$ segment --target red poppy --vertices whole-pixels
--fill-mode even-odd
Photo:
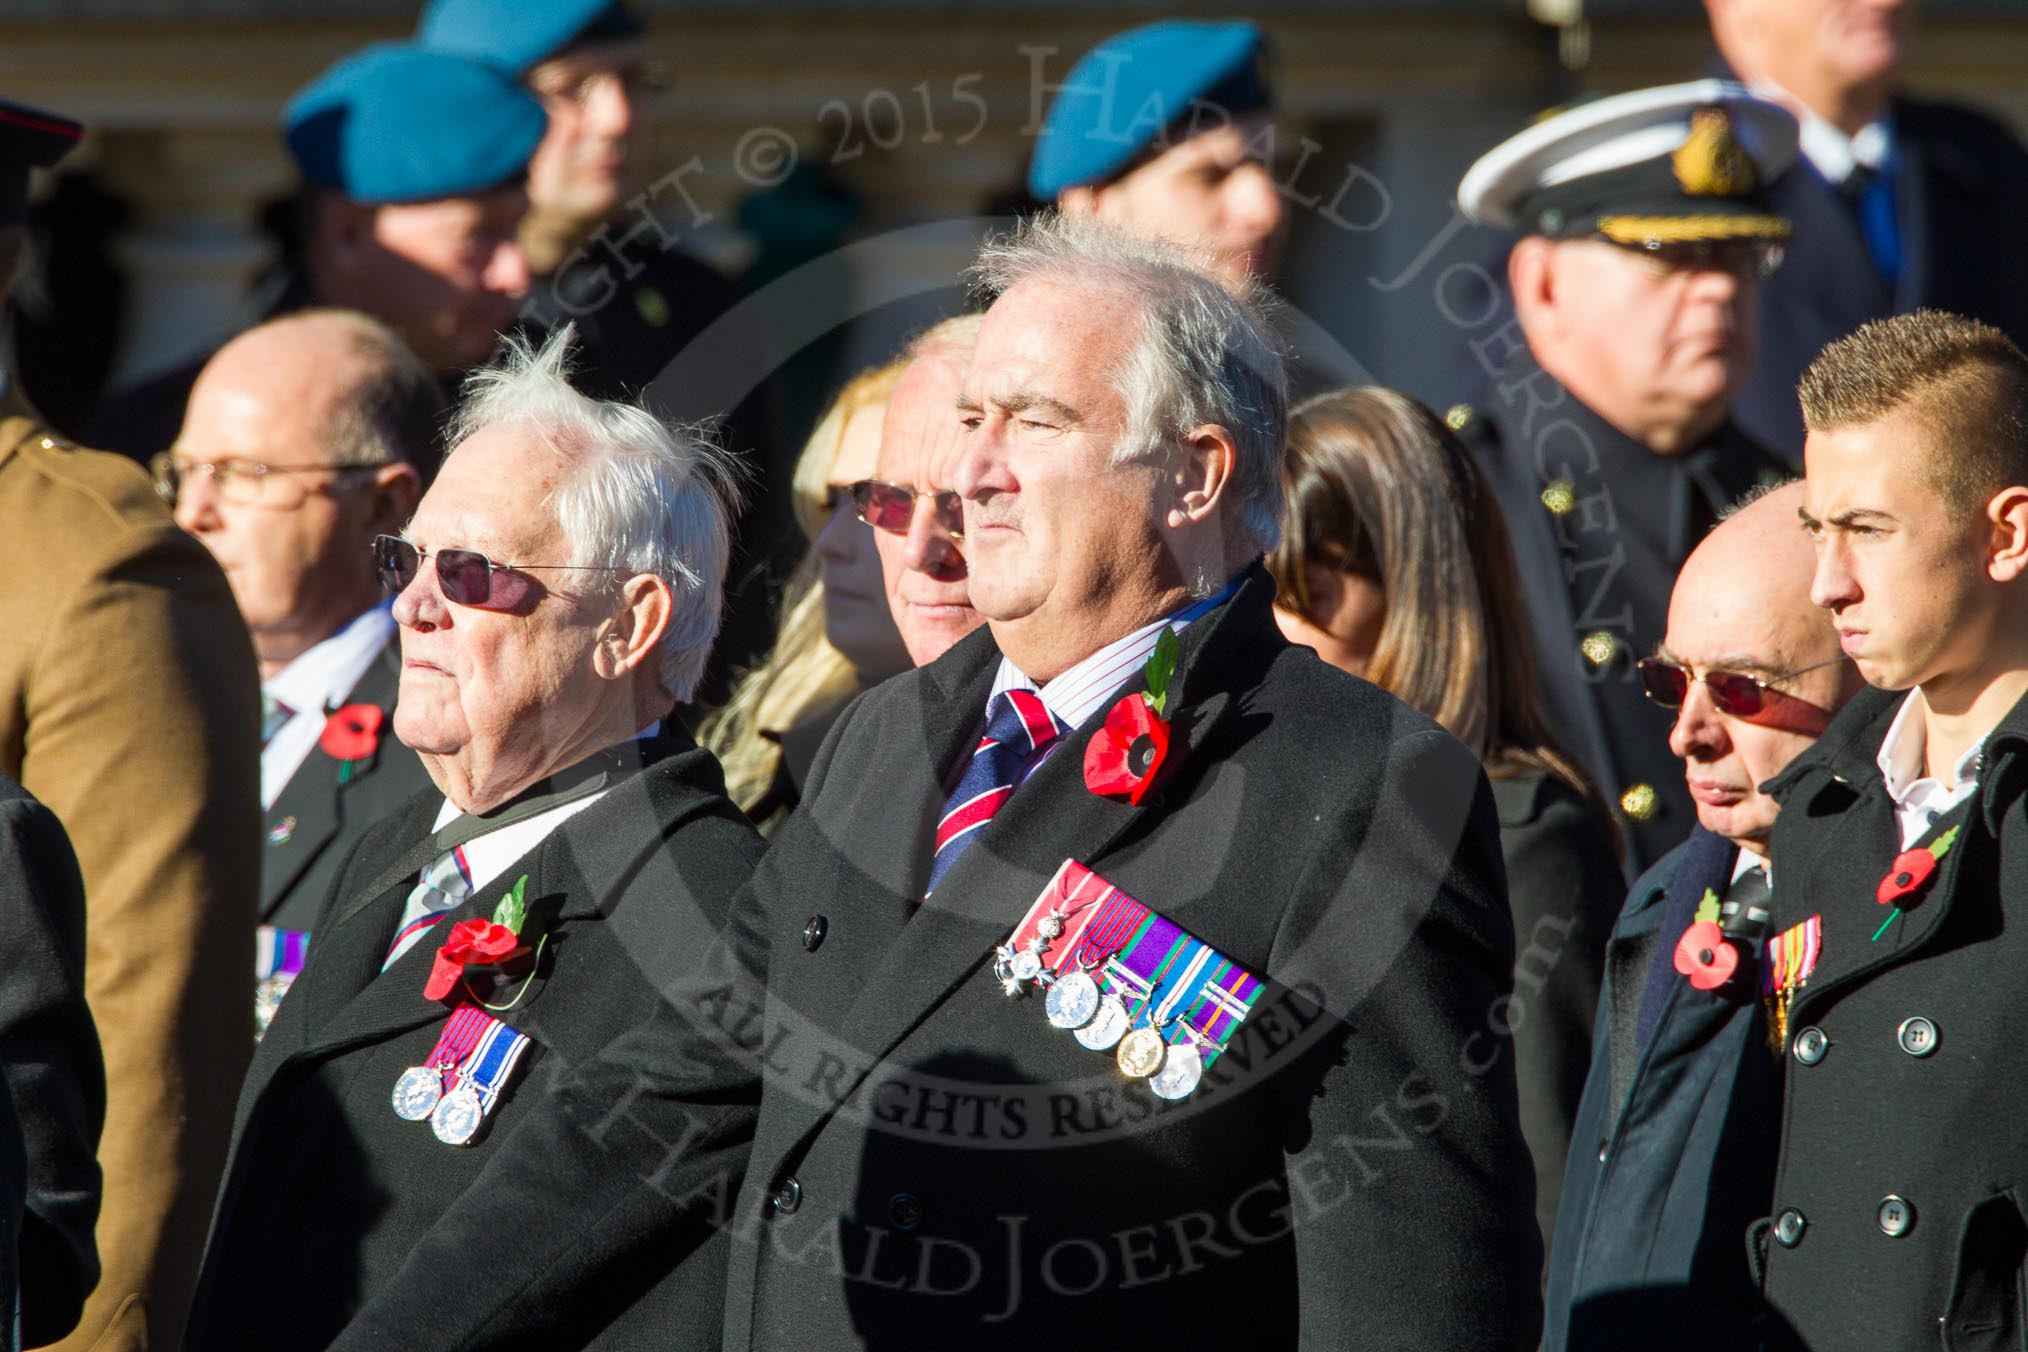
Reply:
[[[1725,936],[1716,921],[1697,921],[1687,929],[1675,949],[1674,964],[1677,971],[1687,976],[1692,986],[1703,991],[1717,990],[1733,977],[1739,962],[1739,951]]]
[[[513,929],[486,919],[473,918],[458,922],[436,954],[431,974],[424,992],[426,998],[439,1001],[459,984],[467,967],[496,965],[523,952],[519,937]]]
[[[319,747],[334,758],[347,761],[364,759],[374,754],[385,715],[379,706],[369,703],[353,703],[331,711],[319,738]]]
[[[1883,905],[1894,905],[1905,909],[1914,895],[1923,889],[1936,872],[1938,861],[1936,854],[1925,846],[1905,851],[1897,856],[1877,890],[1877,903]]]
[[[1105,796],[1125,795],[1131,804],[1140,804],[1165,758],[1170,738],[1169,724],[1155,715],[1142,694],[1136,693],[1121,698],[1108,713],[1103,729],[1088,742],[1084,762],[1085,781],[1090,791]]]

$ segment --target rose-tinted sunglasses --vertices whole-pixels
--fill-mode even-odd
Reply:
[[[876,528],[898,534],[906,534],[910,528],[917,498],[930,498],[939,527],[955,538],[963,535],[962,501],[956,492],[919,492],[903,486],[869,479],[853,483],[849,489],[861,520]]]
[[[372,543],[373,557],[381,584],[392,595],[398,595],[414,581],[424,558],[434,558],[439,588],[447,601],[463,606],[497,610],[511,610],[525,599],[533,581],[525,572],[573,569],[613,572],[625,569],[588,565],[499,564],[483,553],[465,549],[425,551],[398,537],[379,534]]]
[[[1752,718],[1762,713],[1767,705],[1767,691],[1799,676],[1846,660],[1841,656],[1766,680],[1742,673],[1718,670],[1707,671],[1701,679],[1711,692],[1713,704],[1723,713],[1739,718]],[[1664,708],[1679,709],[1687,698],[1693,677],[1685,667],[1661,657],[1648,657],[1636,663],[1647,698]]]

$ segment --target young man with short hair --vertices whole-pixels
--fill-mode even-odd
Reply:
[[[1786,1081],[1787,1109],[1769,1218],[1754,1228],[1776,1340],[1826,1347],[1957,1347],[1963,1338],[2019,1337],[2028,1230],[2017,1198],[2028,1185],[2028,1138],[2014,1066],[2028,1037],[2027,929],[2010,915],[2028,903],[2028,581],[2028,358],[1994,327],[1931,310],[1872,322],[1825,350],[1802,379],[1807,475],[1802,521],[1819,550],[1812,598],[1830,613],[1842,646],[1871,686],[1771,787],[1783,803],[1772,841],[1781,862],[1764,988]]]

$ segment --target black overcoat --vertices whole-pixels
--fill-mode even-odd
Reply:
[[[931,836],[953,769],[978,736],[999,657],[990,629],[856,701],[829,736],[800,809],[778,837],[747,895],[768,949],[765,1097],[736,1221],[726,1308],[727,1348],[1083,1346],[1533,1348],[1539,1329],[1539,1250],[1505,1022],[1513,953],[1491,796],[1473,756],[1423,715],[1283,641],[1271,618],[1272,581],[1255,566],[1231,601],[1185,630],[1168,712],[1175,735],[1152,796],[1137,806],[1088,791],[1081,764],[1103,709],[1045,758],[923,903]],[[1170,1104],[1046,1021],[1040,998],[1009,999],[990,971],[990,957],[1066,858],[1075,858],[1271,983],[1229,1050],[1190,1099]]]
[[[348,773],[342,761],[314,747],[266,811],[261,866],[261,923],[308,932],[341,864],[368,828],[432,784],[418,756],[393,736],[392,721],[399,686],[400,650],[398,637],[392,636],[341,704],[370,704],[382,710],[381,734],[373,754],[354,762]]]
[[[1874,940],[1888,911],[1876,898],[1901,842],[1875,757],[1904,694],[1865,691],[1772,786],[1783,804],[1773,838],[1775,932],[1820,915],[1823,941],[1816,969],[1790,1003],[1784,1066],[1786,1106],[1772,1205],[1758,1240],[1775,1331],[1815,1348],[2019,1348],[2028,1337],[2021,1296],[2028,1271],[2028,1129],[2017,1067],[2028,1037],[2028,701],[2016,705],[1984,743],[1975,794],[1938,825],[1963,824],[1921,901]]]
[[[101,1205],[101,1176],[95,1157],[105,1113],[105,1078],[95,1025],[84,996],[85,895],[75,856],[58,818],[10,777],[0,774],[0,981],[0,1348],[14,1348],[12,1318],[18,1293],[25,1346],[54,1342],[71,1331],[100,1274],[93,1228]]]
[[[480,1139],[465,1148],[442,1145],[426,1124],[398,1120],[389,1103],[395,1078],[428,1057],[448,1010],[422,995],[437,942],[418,942],[384,975],[378,970],[417,870],[436,853],[429,830],[442,799],[424,794],[368,833],[345,866],[317,927],[307,963],[259,1048],[239,1105],[232,1149],[190,1327],[188,1347],[325,1347],[353,1320],[345,1345],[380,1348],[716,1346],[724,1248],[686,1233],[686,1212],[642,1183],[630,1166],[653,1153],[610,1118],[621,1098],[573,1099],[580,1073],[663,1013],[659,989],[710,943],[760,850],[757,836],[725,796],[717,762],[677,733],[641,745],[645,770],[612,772],[613,786],[440,924],[490,914],[515,877],[527,874],[528,934],[547,935],[531,984],[504,1019],[534,1042]],[[520,1164],[545,1180],[539,1196],[504,1224],[471,1225],[494,1172]],[[618,1203],[576,1184],[576,1173],[625,1158],[632,1185]],[[751,1103],[713,1103],[711,1128],[744,1149]],[[588,1132],[578,1148],[555,1150],[544,1131]]]

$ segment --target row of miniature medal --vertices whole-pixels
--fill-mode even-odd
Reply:
[[[993,972],[1008,997],[1023,995],[1026,982],[1045,987],[1045,1015],[1052,1026],[1072,1032],[1081,1045],[1096,1052],[1114,1049],[1117,1066],[1130,1078],[1146,1079],[1153,1094],[1172,1101],[1187,1097],[1202,1080],[1204,1065],[1199,1036],[1186,1017],[1189,1012],[1172,1013],[1167,1003],[1150,1013],[1147,1025],[1132,1027],[1152,997],[1156,982],[1144,982],[1109,953],[1090,965],[1074,959],[1068,971],[1044,968],[1040,951],[1063,932],[1065,922],[1059,912],[1042,916],[1036,933],[1021,950],[1003,944],[996,948]],[[1184,1037],[1173,1042],[1164,1033],[1180,1024]],[[1140,1002],[1131,1012],[1121,990]]]
[[[393,1085],[392,1106],[397,1116],[408,1121],[428,1120],[436,1137],[447,1145],[467,1145],[474,1139],[530,1039],[472,1005],[464,1004],[455,1009],[425,1064],[406,1069]]]

